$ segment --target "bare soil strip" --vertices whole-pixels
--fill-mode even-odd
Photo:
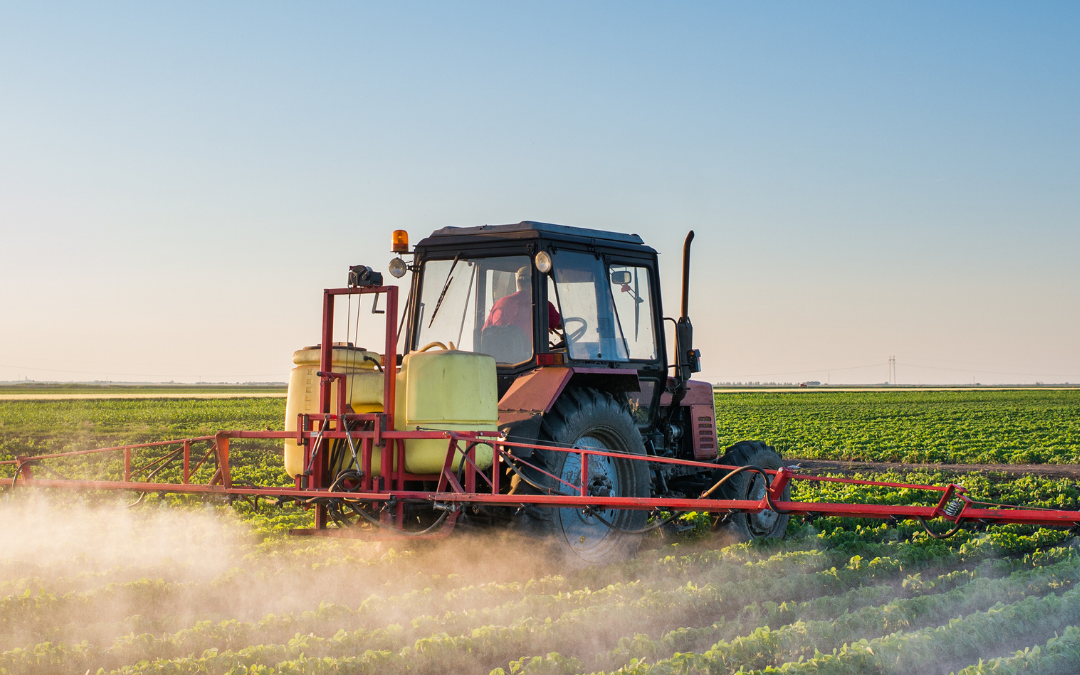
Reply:
[[[37,400],[113,399],[220,399],[243,398],[286,398],[287,393],[239,392],[228,392],[214,393],[198,392],[188,393],[172,391],[164,391],[152,393],[139,392],[125,393],[120,392],[100,393],[47,394],[42,393],[26,394],[0,394],[0,401]]]
[[[784,461],[788,466],[797,464],[803,469],[844,473],[899,471],[941,471],[961,474],[973,472],[994,472],[1018,475],[1034,475],[1055,478],[1080,478],[1080,465],[1070,464],[950,464],[842,461],[807,459],[785,457]]]

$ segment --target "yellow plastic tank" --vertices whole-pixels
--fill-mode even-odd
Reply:
[[[381,364],[381,356],[376,353],[342,344],[335,344],[332,353],[332,372],[348,374],[347,392],[350,404],[356,413],[383,412],[383,375],[375,369],[375,363]],[[318,414],[320,377],[316,374],[320,369],[321,351],[319,345],[296,351],[293,356],[294,367],[290,373],[284,425],[285,431],[295,431],[298,413]],[[303,448],[290,439],[284,443],[284,462],[287,473],[293,477],[304,473]],[[332,410],[336,407],[338,383],[335,379],[331,389]]]
[[[498,403],[496,365],[495,359],[489,355],[455,350],[412,352],[404,357],[397,381],[395,430],[418,430],[496,431],[498,426]],[[406,441],[405,470],[417,474],[433,474],[441,472],[449,443],[444,439],[416,439]],[[483,469],[490,467],[493,461],[493,449],[486,444],[476,447],[476,464]],[[454,459],[453,468],[457,469],[461,461],[460,456]]]

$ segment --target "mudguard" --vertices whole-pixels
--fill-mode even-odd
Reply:
[[[507,440],[528,443],[538,440],[543,413],[549,412],[563,390],[568,386],[592,387],[600,390],[618,393],[640,391],[640,387],[637,370],[614,368],[543,367],[524,373],[516,379],[499,401],[499,430],[507,435]],[[532,454],[530,449],[515,449],[514,454],[525,458]]]

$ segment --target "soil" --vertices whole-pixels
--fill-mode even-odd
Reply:
[[[213,393],[201,392],[188,393],[171,391],[163,391],[159,393],[123,393],[119,392],[101,393],[83,393],[61,394],[52,393],[16,394],[0,394],[0,401],[49,400],[111,399],[217,399],[240,398],[286,398],[287,393],[243,392]]]

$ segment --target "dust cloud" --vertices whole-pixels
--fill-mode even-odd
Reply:
[[[147,568],[168,564],[181,566],[195,576],[212,577],[227,569],[231,558],[250,537],[246,529],[237,523],[230,524],[212,509],[184,510],[164,508],[136,509],[114,501],[92,503],[72,495],[65,496],[62,502],[53,501],[36,492],[16,492],[0,501],[0,565],[22,564],[49,569],[55,574],[67,576],[116,567]]]
[[[24,490],[0,495],[0,653],[0,669],[27,673],[108,672],[143,662],[175,672],[247,672],[250,665],[261,664],[293,672],[310,672],[303,659],[358,659],[345,670],[376,673],[488,673],[518,658],[557,652],[576,660],[557,672],[583,672],[620,667],[636,654],[706,650],[720,637],[761,624],[764,600],[799,601],[823,592],[821,576],[838,561],[827,551],[815,548],[809,527],[799,541],[723,548],[730,540],[647,540],[640,554],[628,561],[597,568],[571,569],[548,554],[549,542],[508,532],[459,532],[442,540],[369,542],[342,538],[260,535],[228,505],[147,502],[136,507]],[[21,670],[12,667],[16,648],[53,655]],[[889,578],[865,600],[886,603],[903,578]],[[666,645],[648,646],[667,633],[675,635]],[[839,585],[825,594],[849,590]]]
[[[586,613],[581,628],[552,648],[542,635],[543,623],[602,600],[602,604],[640,596],[664,571],[656,550],[630,563],[602,568],[570,569],[547,555],[548,542],[510,533],[458,533],[446,539],[420,542],[367,542],[343,538],[259,536],[227,506],[200,504],[169,506],[151,501],[128,509],[125,502],[84,499],[71,495],[15,490],[0,497],[0,652],[43,645],[90,643],[94,648],[75,663],[61,659],[52,673],[116,668],[140,659],[198,658],[207,648],[226,653],[255,645],[286,645],[302,636],[323,642],[345,630],[355,645],[325,653],[340,656],[374,649],[397,655],[416,650],[417,640],[440,635],[467,635],[484,626],[516,625],[527,634],[536,630],[535,649],[592,655],[610,649],[620,636],[676,625],[685,618],[667,613],[655,623],[641,611],[599,622]],[[507,653],[471,654],[408,664],[410,672],[439,672],[444,667],[484,673],[508,663]],[[514,658],[531,652],[528,638],[513,654]],[[145,650],[132,656],[132,643],[144,644]],[[687,582],[677,577],[666,586],[679,587]]]

